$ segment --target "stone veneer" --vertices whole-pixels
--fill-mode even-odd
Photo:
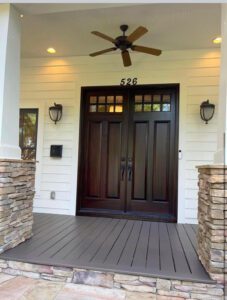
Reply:
[[[35,279],[41,279],[58,282],[73,283],[79,286],[86,285],[103,288],[103,293],[108,299],[107,294],[111,295],[115,294],[114,300],[122,299],[127,300],[184,300],[188,299],[199,300],[224,300],[223,285],[215,282],[213,283],[202,283],[179,280],[175,280],[129,275],[125,275],[116,273],[96,271],[82,269],[51,266],[34,264],[12,261],[0,260],[0,272],[5,274],[28,277]],[[98,299],[95,296],[94,299]]]
[[[198,166],[199,174],[199,190],[198,213],[198,220],[199,224],[197,236],[198,242],[198,251],[199,257],[203,265],[212,278],[213,279],[220,283],[224,283],[225,279],[225,259],[227,256],[227,252],[225,248],[225,244],[227,235],[227,228],[226,224],[227,216],[225,210],[225,206],[227,203],[227,192],[226,188],[227,178],[227,169],[223,166],[208,165],[208,166]]]
[[[0,159],[0,254],[6,250],[14,247],[32,236],[32,232],[33,216],[32,212],[34,192],[35,170],[35,162],[29,161]]]

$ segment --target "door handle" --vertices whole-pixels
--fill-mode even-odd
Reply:
[[[130,157],[128,160],[128,181],[131,181],[132,179],[133,165],[132,159]]]
[[[125,180],[124,179],[125,172],[126,166],[126,162],[125,158],[122,158],[121,160],[120,167],[121,177],[121,181]]]

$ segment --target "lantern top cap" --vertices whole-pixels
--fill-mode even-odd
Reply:
[[[205,100],[207,101],[202,102],[200,106],[202,108],[208,107],[213,108],[216,106],[208,101],[210,100]]]
[[[58,104],[54,103],[54,106],[49,107],[49,109],[57,109],[55,108],[59,109],[62,109],[62,105],[60,104]]]

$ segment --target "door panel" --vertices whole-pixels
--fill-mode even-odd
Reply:
[[[100,179],[101,179],[100,175],[101,175],[101,158],[102,136],[102,123],[100,122],[91,122],[93,121],[89,122],[89,129],[88,133],[89,139],[88,138],[87,165],[86,171],[87,175],[87,183],[86,196],[91,197],[101,197],[100,189],[101,185]]]
[[[135,122],[134,127],[134,135],[133,139],[134,139],[134,165],[133,188],[133,199],[141,200],[145,200],[147,192],[146,193],[147,185],[147,163],[148,141],[148,130],[149,126],[148,122]]]
[[[79,209],[80,214],[103,214],[150,219],[176,221],[177,185],[177,104],[178,86],[165,85],[167,86],[145,86],[105,88],[88,88],[85,92],[82,100],[83,116],[81,135],[81,148],[78,195],[80,204]]]
[[[154,122],[154,141],[153,145],[154,149],[153,178],[153,197],[152,197],[154,201],[168,201],[168,186],[169,172],[169,168],[170,156],[169,158],[170,150],[170,122]]]
[[[121,123],[111,122],[110,124],[109,122],[108,135],[108,141],[107,174],[107,198],[120,198],[120,169],[121,151],[121,147],[122,127],[121,129],[122,124]]]

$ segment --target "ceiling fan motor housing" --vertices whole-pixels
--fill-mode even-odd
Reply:
[[[115,43],[114,43],[116,47],[120,49],[122,51],[124,51],[128,49],[129,48],[131,48],[132,44],[132,43],[127,40],[127,36],[120,36],[115,39]]]

